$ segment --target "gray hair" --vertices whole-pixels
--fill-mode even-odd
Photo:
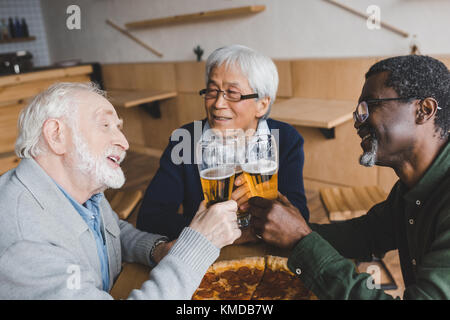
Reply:
[[[268,57],[246,46],[234,44],[216,49],[208,58],[206,62],[206,83],[208,83],[211,70],[216,67],[220,66],[225,63],[225,67],[238,66],[241,70],[241,71],[248,80],[250,87],[258,94],[260,98],[265,97],[270,97],[270,102],[268,110],[262,119],[267,119],[271,111],[271,107],[275,100],[278,86],[279,79],[277,69],[273,61]]]
[[[105,97],[106,93],[102,90],[93,82],[81,83],[60,82],[52,85],[44,91],[34,97],[30,104],[21,111],[18,122],[18,136],[15,146],[15,151],[18,157],[23,158],[32,158],[37,156],[46,150],[42,140],[42,129],[44,122],[48,119],[53,118],[64,119],[68,125],[74,127],[78,108],[75,97],[76,93],[81,91],[97,93]]]

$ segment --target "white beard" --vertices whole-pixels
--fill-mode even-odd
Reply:
[[[118,189],[122,187],[125,182],[125,177],[121,167],[113,168],[106,162],[109,161],[106,156],[113,154],[120,155],[122,161],[125,156],[125,152],[121,151],[117,152],[117,148],[112,147],[106,150],[104,154],[97,158],[91,153],[86,143],[79,134],[73,133],[73,139],[75,147],[75,152],[74,156],[75,158],[76,168],[80,173],[92,178],[95,179],[95,184],[101,189],[111,188]]]
[[[360,157],[359,161],[361,165],[368,167],[372,167],[375,165],[377,158],[378,142],[377,138],[373,138],[371,144],[371,150],[367,152],[364,152]]]

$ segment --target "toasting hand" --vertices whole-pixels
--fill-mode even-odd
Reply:
[[[241,231],[238,226],[237,219],[237,203],[233,200],[223,202],[215,204],[206,209],[206,201],[202,201],[199,208],[190,225],[190,227],[203,235],[219,249],[227,245],[232,244],[235,240],[241,236]]]
[[[278,198],[274,200],[270,200],[259,197],[254,197],[249,200],[252,227],[256,235],[259,235],[263,240],[267,242],[283,248],[291,248],[302,238],[312,232],[310,228],[297,208],[291,204],[286,197],[278,192]]]

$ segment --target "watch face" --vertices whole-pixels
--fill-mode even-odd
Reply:
[[[156,240],[150,251],[150,262],[156,264],[156,263],[153,258],[153,254],[156,247],[160,244],[169,242],[169,239],[167,237],[163,237]]]

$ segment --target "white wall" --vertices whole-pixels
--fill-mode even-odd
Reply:
[[[261,51],[273,58],[281,59],[314,57],[382,56],[408,54],[411,40],[400,36],[384,29],[378,30],[369,30],[364,19],[355,16],[322,0],[153,0],[41,0],[48,38],[49,49],[52,62],[79,57],[85,62],[97,61],[103,62],[166,61],[195,60],[193,49],[198,44],[205,49],[204,58],[217,47],[232,43],[240,43]],[[339,0],[343,3],[364,12],[369,5],[377,5],[381,8],[381,20],[413,34],[417,34],[422,54],[450,54],[450,1],[444,0]],[[266,4],[266,10],[256,15],[217,21],[200,22],[147,29],[131,32],[137,37],[164,54],[164,58],[159,58],[125,37],[105,23],[105,19],[110,19],[121,26],[128,22],[233,7],[245,6],[253,4]],[[81,30],[68,30],[66,26],[66,7],[71,4],[78,4],[81,9]]]

